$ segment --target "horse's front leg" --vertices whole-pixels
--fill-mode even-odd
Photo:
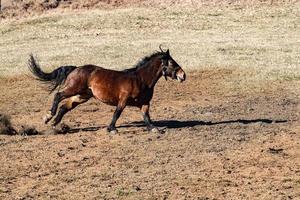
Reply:
[[[115,125],[122,112],[126,106],[126,100],[125,98],[119,102],[117,107],[113,115],[112,121],[111,122],[107,129],[107,131],[110,133],[115,134],[117,133],[117,129],[116,129]]]
[[[158,132],[157,126],[156,128],[152,123],[149,113],[149,111],[150,105],[148,104],[144,104],[146,105],[142,105],[141,109],[144,121],[147,127],[148,131],[154,132]]]

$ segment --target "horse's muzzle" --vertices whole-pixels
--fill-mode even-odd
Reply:
[[[181,69],[179,69],[176,73],[176,77],[179,82],[181,82],[185,81],[186,77],[185,72]]]

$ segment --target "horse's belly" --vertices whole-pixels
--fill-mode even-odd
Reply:
[[[118,104],[118,98],[114,96],[116,95],[110,94],[111,93],[104,90],[102,90],[90,88],[92,91],[94,97],[104,103],[111,105],[117,106]]]
[[[127,105],[130,106],[135,106],[139,107],[140,106],[144,104],[137,99],[135,98],[129,98],[127,101]]]
[[[151,101],[152,95],[151,96],[147,95],[143,95],[145,96],[134,97],[136,98],[133,97],[128,99],[127,101],[127,105],[131,106],[135,106],[139,107],[143,105],[147,104]]]

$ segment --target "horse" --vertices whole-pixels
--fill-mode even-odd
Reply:
[[[102,102],[116,107],[110,124],[107,128],[108,133],[118,133],[115,125],[122,112],[126,106],[132,106],[137,107],[141,110],[146,127],[150,131],[159,131],[152,123],[149,112],[150,106],[150,102],[153,96],[154,88],[158,80],[163,76],[167,81],[167,77],[183,82],[186,78],[186,74],[176,61],[171,56],[169,50],[163,51],[160,46],[160,51],[157,51],[148,56],[146,56],[142,59],[133,67],[122,71],[111,70],[98,66],[89,64],[81,66],[62,66],[49,73],[43,71],[32,54],[30,55],[28,67],[36,79],[49,84],[50,93],[59,87],[55,95],[51,108],[43,118],[45,125],[54,117],[52,125],[54,127],[61,122],[64,115],[79,105],[87,101],[92,97],[94,97]],[[59,103],[66,100],[60,107],[57,114]]]

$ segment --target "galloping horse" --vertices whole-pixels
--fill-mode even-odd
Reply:
[[[170,55],[169,50],[164,51],[160,48],[160,52],[153,53],[152,55],[144,57],[135,67],[121,71],[116,71],[107,69],[93,65],[86,65],[78,67],[74,66],[62,66],[49,73],[44,72],[40,67],[32,55],[30,55],[29,64],[29,68],[38,80],[50,83],[50,93],[55,90],[58,86],[62,86],[63,89],[55,94],[51,110],[47,114],[44,118],[44,122],[47,123],[56,115],[53,121],[53,126],[57,125],[65,114],[79,105],[87,101],[92,97],[94,97],[107,104],[117,106],[111,122],[107,129],[110,133],[117,133],[115,125],[123,110],[127,106],[135,106],[141,109],[146,126],[149,131],[158,130],[152,124],[149,113],[150,102],[152,98],[155,84],[163,75],[167,81],[168,76],[181,82],[185,80],[186,76],[184,71]],[[59,103],[64,99],[68,99],[60,108],[56,116]]]

